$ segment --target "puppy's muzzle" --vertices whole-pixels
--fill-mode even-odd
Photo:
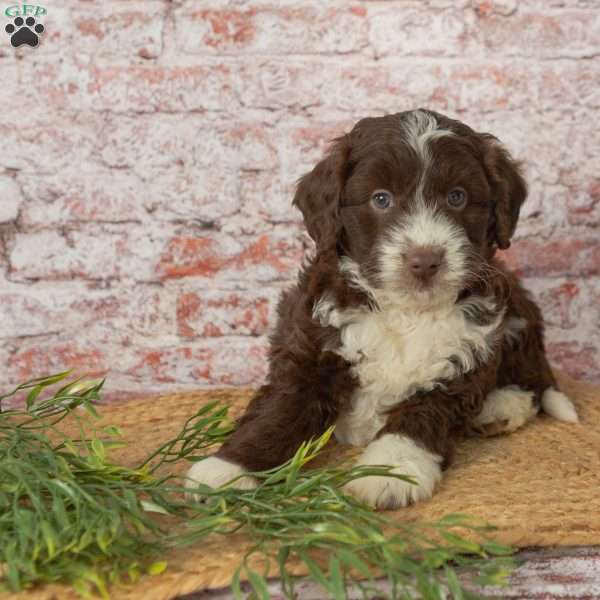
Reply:
[[[445,259],[445,252],[443,248],[435,247],[417,247],[410,251],[406,258],[408,267],[411,273],[415,278],[423,283],[429,283],[442,267]]]

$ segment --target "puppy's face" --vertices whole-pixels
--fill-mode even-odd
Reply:
[[[419,110],[360,121],[348,135],[338,140],[330,156],[301,181],[295,202],[303,211],[309,231],[321,250],[335,245],[341,268],[353,270],[353,274],[374,290],[403,297],[405,301],[424,307],[454,299],[475,279],[479,278],[486,262],[497,247],[508,247],[526,191],[517,166],[493,137],[476,133],[464,124],[427,111]]]

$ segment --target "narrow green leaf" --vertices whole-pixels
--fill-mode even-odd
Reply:
[[[314,560],[309,557],[306,553],[301,553],[300,557],[302,561],[307,567],[309,571],[311,577],[323,587],[326,591],[331,592],[331,585],[323,572]]]
[[[450,592],[452,595],[453,600],[466,600],[463,591],[462,586],[454,570],[446,565],[444,572],[446,577],[446,583]]]
[[[147,512],[159,513],[162,514],[167,515],[170,513],[164,507],[159,505],[154,502],[147,500],[141,500],[140,503],[143,509]]]
[[[121,437],[123,436],[123,432],[121,428],[117,426],[113,425],[111,425],[103,427],[102,431],[109,435],[117,437]]]
[[[30,409],[41,392],[45,387],[42,385],[37,385],[30,391],[26,398],[26,405],[27,409]]]
[[[482,525],[485,524],[477,520],[473,517],[465,514],[459,513],[451,513],[441,517],[437,522],[436,525],[439,526],[449,527],[454,526],[466,526],[468,527],[478,523]]]
[[[167,566],[167,562],[165,561],[158,561],[153,563],[148,567],[147,571],[149,575],[158,575],[162,573],[166,570]]]
[[[247,572],[249,581],[256,595],[263,600],[270,600],[271,597],[268,588],[267,582],[265,578],[260,574],[256,572],[249,568],[247,568]]]
[[[368,566],[364,561],[360,559],[358,555],[348,550],[344,549],[339,549],[336,553],[340,561],[347,565],[348,567],[357,571],[367,578],[372,580],[372,575],[371,571]]]
[[[505,545],[492,541],[487,541],[481,544],[484,551],[490,554],[500,556],[508,556],[514,554],[515,551],[512,547]]]
[[[482,551],[482,547],[477,543],[450,532],[445,531],[441,531],[440,534],[443,538],[450,542],[457,547],[468,552],[476,554],[480,554]]]
[[[231,588],[235,599],[238,600],[243,600],[244,596],[241,589],[240,579],[241,565],[235,572],[232,578],[231,584]]]
[[[47,549],[49,559],[53,558],[56,553],[58,539],[56,533],[53,529],[51,525],[45,520],[41,520],[39,524],[44,537],[44,539]]]
[[[93,439],[91,443],[91,447],[94,453],[99,459],[100,461],[104,462],[106,455],[105,449],[104,445],[102,441],[98,439]]]
[[[340,561],[334,556],[331,556],[329,563],[329,573],[331,580],[331,591],[335,600],[346,600],[346,593],[344,581],[340,565]]]

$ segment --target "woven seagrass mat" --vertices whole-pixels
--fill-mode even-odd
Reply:
[[[484,439],[469,439],[460,443],[455,460],[434,497],[429,501],[388,514],[394,519],[432,521],[446,514],[460,512],[480,517],[498,526],[497,540],[520,547],[539,546],[565,546],[600,544],[600,388],[560,376],[561,389],[576,402],[581,423],[577,424],[560,423],[544,415],[513,435]],[[132,467],[151,451],[178,431],[187,417],[205,403],[216,400],[232,405],[231,415],[237,416],[251,397],[252,390],[228,389],[177,394],[101,407],[102,424],[119,424],[131,445],[119,451],[115,458]],[[169,553],[167,571],[158,576],[145,576],[133,588],[112,590],[111,596],[115,598],[165,600],[190,592],[227,586],[249,543],[247,538],[240,534],[235,537],[210,539],[199,546]],[[60,586],[49,586],[10,597],[64,600],[77,597],[72,591]],[[325,460],[339,458],[342,450],[333,443],[325,452]],[[179,472],[187,466],[182,463]]]

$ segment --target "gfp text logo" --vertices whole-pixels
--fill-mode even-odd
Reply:
[[[35,5],[28,5],[25,4],[21,5],[13,5],[6,8],[4,12],[5,16],[10,17],[25,17],[29,15],[36,17],[47,14],[47,10],[43,6]]]

